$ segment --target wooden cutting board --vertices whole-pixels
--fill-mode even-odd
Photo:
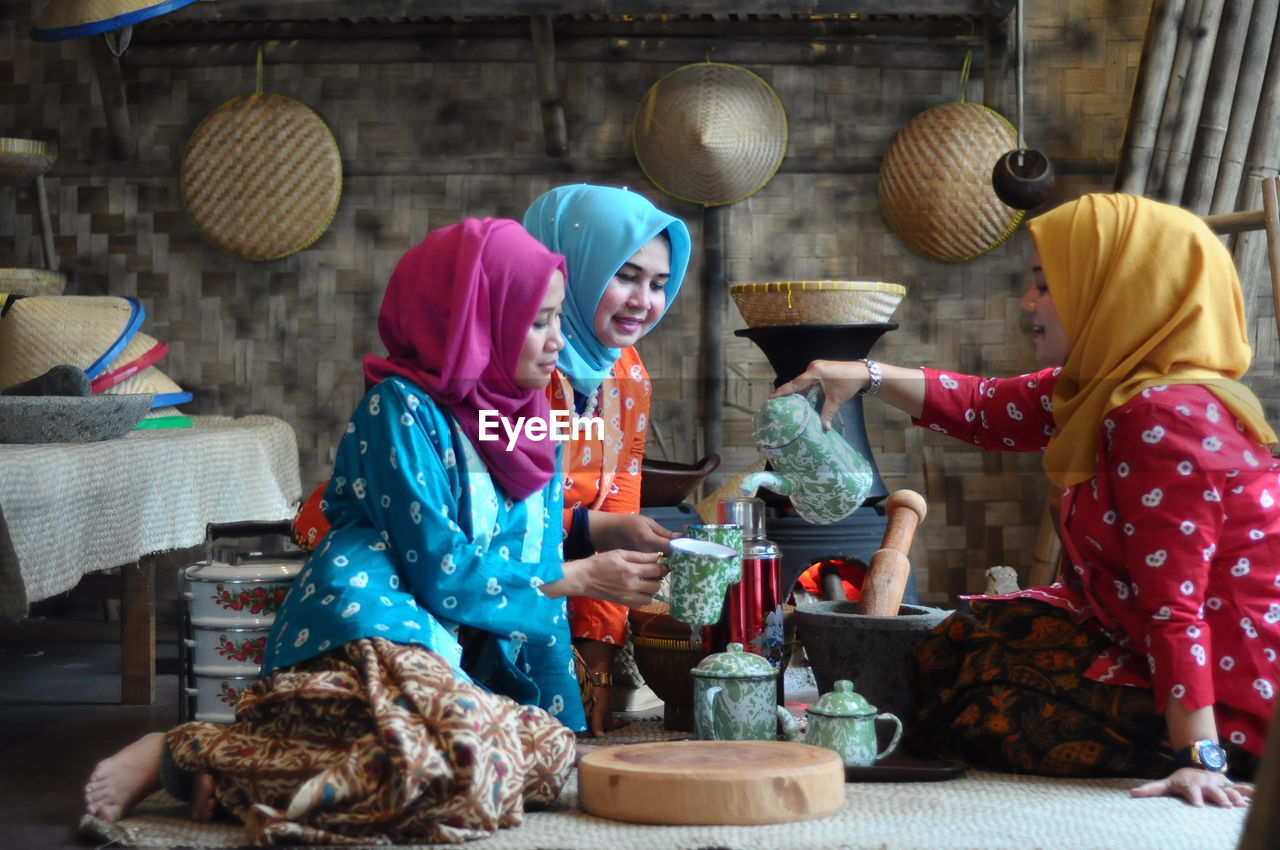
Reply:
[[[589,753],[579,763],[579,796],[582,809],[594,815],[630,822],[668,824],[758,824],[805,820],[826,816],[838,810],[844,802],[844,765],[835,751],[797,743],[766,741],[676,741],[620,746]]]

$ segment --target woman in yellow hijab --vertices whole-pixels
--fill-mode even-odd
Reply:
[[[1261,752],[1277,695],[1277,652],[1280,646],[1280,468],[1266,447],[1277,442],[1256,397],[1239,380],[1251,362],[1239,280],[1227,250],[1203,222],[1188,211],[1135,196],[1098,193],[1064,204],[1028,224],[1037,249],[1032,282],[1021,299],[1040,371],[1006,379],[874,363],[818,361],[776,392],[798,392],[820,383],[825,391],[824,421],[853,395],[876,395],[912,415],[914,423],[989,450],[1041,451],[1046,474],[1063,492],[1060,526],[1065,558],[1058,582],[997,597],[975,597],[940,625],[916,652],[911,674],[918,704],[914,743],[999,769],[1055,775],[1150,777],[1133,796],[1177,795],[1196,805],[1243,806],[1251,791],[1227,778],[1250,775]]]

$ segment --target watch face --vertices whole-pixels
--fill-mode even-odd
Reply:
[[[1222,747],[1210,741],[1202,741],[1196,743],[1195,748],[1200,764],[1205,768],[1212,771],[1222,771],[1226,765],[1226,755]]]

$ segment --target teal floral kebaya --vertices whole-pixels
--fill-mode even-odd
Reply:
[[[293,664],[365,636],[428,647],[469,678],[522,704],[539,705],[574,731],[585,728],[563,599],[548,598],[539,587],[561,578],[560,476],[520,502],[501,495],[471,442],[434,400],[408,381],[392,377],[375,385],[357,408],[340,443],[333,476],[325,494],[325,511],[333,526],[294,583],[271,632],[262,673]]]

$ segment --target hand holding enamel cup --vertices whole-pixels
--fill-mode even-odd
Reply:
[[[692,625],[712,625],[720,619],[724,598],[730,584],[741,579],[741,559],[738,551],[731,547],[710,541],[683,537],[670,540],[670,553],[664,559],[671,571],[669,614],[674,619]]]

